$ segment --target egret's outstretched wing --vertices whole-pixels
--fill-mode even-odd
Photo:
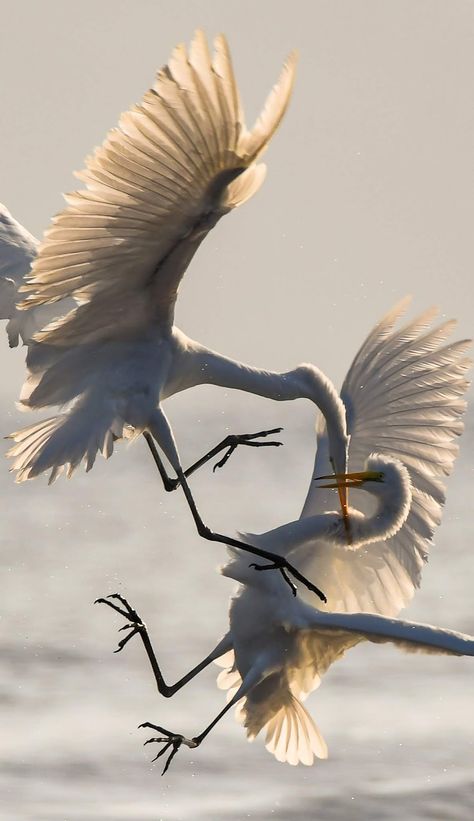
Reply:
[[[293,668],[289,661],[287,672],[291,696],[272,714],[271,704],[265,698],[273,688],[278,689],[277,683],[268,678],[269,688],[262,682],[263,693],[258,694],[258,687],[248,695],[238,709],[238,717],[246,726],[248,736],[252,738],[265,726],[267,748],[278,760],[296,764],[300,761],[306,764],[313,764],[313,756],[327,758],[327,747],[315,723],[300,701],[319,686],[322,677],[333,663],[342,657],[347,651],[361,642],[390,643],[407,652],[465,656],[474,656],[474,637],[469,635],[428,625],[394,619],[367,613],[324,613],[308,607],[298,632],[298,651]],[[228,690],[229,700],[241,684],[241,679],[234,666],[233,653],[218,662],[222,665],[229,665],[229,669],[222,671],[218,678],[218,686]],[[276,698],[282,700],[279,693]]]
[[[290,672],[292,691],[297,698],[303,698],[318,686],[321,678],[331,665],[344,655],[346,651],[363,641],[369,641],[373,643],[391,643],[406,652],[474,656],[474,637],[469,635],[429,625],[389,618],[367,613],[323,613],[312,609],[308,621],[308,628],[299,631],[300,662],[297,669]]]
[[[400,330],[393,330],[406,305],[403,301],[376,326],[359,351],[346,377],[341,392],[347,411],[348,431],[351,436],[349,451],[349,467],[351,471],[361,470],[370,452],[375,452],[394,457],[406,465],[412,481],[413,501],[407,522],[392,539],[351,551],[320,541],[299,551],[297,565],[305,575],[315,579],[328,598],[328,609],[342,611],[360,611],[396,615],[410,600],[419,581],[435,529],[440,521],[444,495],[445,477],[450,474],[457,451],[455,440],[463,430],[462,415],[465,409],[466,373],[470,363],[466,357],[467,341],[445,344],[455,323],[447,322],[432,328],[435,311],[428,311]],[[307,517],[337,507],[332,491],[319,490],[313,480],[301,515]],[[331,471],[327,458],[327,442],[324,428],[320,424],[314,477]],[[364,512],[370,509],[369,495],[359,491],[354,499],[355,506]]]
[[[37,305],[74,295],[82,305],[61,323],[48,329],[39,339],[61,346],[115,336],[118,327],[132,329],[154,320],[171,325],[178,286],[185,270],[202,239],[222,215],[248,199],[262,183],[265,167],[256,163],[285,114],[293,84],[297,57],[291,54],[252,131],[246,129],[226,40],[223,36],[216,37],[212,59],[203,33],[197,32],[188,53],[183,45],[178,46],[141,103],[122,115],[118,127],[111,131],[104,142],[87,161],[85,171],[78,175],[87,188],[66,196],[68,206],[52,221],[25,287],[25,305]]]
[[[16,221],[4,205],[0,203],[0,318],[9,320],[6,327],[10,347],[17,347],[20,337],[25,344],[30,344],[34,334],[51,322],[51,320],[70,311],[74,304],[71,299],[50,305],[34,307],[27,310],[18,310],[16,304],[19,298],[18,291],[22,286],[36,256],[39,243],[20,223]]]

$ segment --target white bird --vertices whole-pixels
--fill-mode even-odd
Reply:
[[[54,303],[48,303],[26,311],[17,309],[18,291],[23,285],[26,277],[37,254],[39,243],[21,224],[16,221],[5,206],[0,203],[0,319],[8,319],[6,329],[10,347],[17,347],[20,337],[25,344],[30,344],[35,333],[42,329],[55,318],[63,315],[74,307],[74,301],[69,299]]]
[[[55,302],[19,310],[17,306],[20,291],[30,270],[37,253],[39,242],[31,233],[14,218],[4,204],[0,203],[0,319],[8,320],[6,330],[10,347],[17,347],[20,337],[24,345],[33,347],[35,334],[44,329],[54,318],[63,316],[75,306],[75,301],[70,298]],[[280,432],[281,428],[268,431],[261,431],[255,434],[230,435],[185,471],[186,478],[225,448],[227,453],[213,468],[222,467],[236,448],[242,444],[252,447],[274,446],[282,443],[273,441],[257,441],[262,437]],[[170,481],[169,490],[174,489],[178,486],[177,482]]]
[[[27,356],[29,374],[20,397],[24,408],[37,410],[51,406],[66,406],[66,411],[12,433],[15,443],[9,452],[19,482],[51,470],[51,482],[66,468],[68,477],[83,460],[89,471],[99,451],[109,458],[116,440],[131,430],[145,435],[167,489],[175,488],[153,444],[157,443],[170,462],[185,493],[200,534],[209,539],[229,543],[228,539],[211,532],[202,522],[186,480],[170,425],[161,404],[171,394],[205,383],[242,390],[279,401],[305,397],[316,403],[326,417],[332,462],[337,473],[346,471],[347,441],[344,407],[331,383],[313,365],[302,365],[287,373],[267,372],[229,359],[186,337],[173,323],[175,301],[182,276],[204,237],[220,218],[252,196],[263,182],[265,166],[257,162],[276,130],[288,106],[295,75],[296,55],[291,54],[252,131],[246,128],[226,40],[218,36],[212,61],[203,34],[197,31],[187,56],[184,46],[178,46],[139,105],[126,112],[104,142],[86,162],[86,170],[78,175],[87,188],[66,196],[68,206],[55,217],[22,288],[27,297],[18,307],[26,310],[73,296],[79,306],[37,334]],[[340,488],[340,501],[345,516],[345,488]],[[279,557],[280,569],[295,573]]]
[[[144,726],[157,729],[164,746],[159,756],[170,750],[164,772],[181,745],[197,747],[227,710],[242,699],[238,710],[250,740],[265,729],[267,749],[281,762],[310,764],[328,754],[325,741],[302,702],[318,685],[329,666],[360,641],[390,642],[405,650],[474,656],[474,638],[460,633],[391,618],[410,600],[417,585],[444,500],[444,476],[450,474],[457,450],[453,440],[461,433],[468,361],[464,355],[469,341],[443,344],[453,325],[449,322],[430,330],[431,310],[398,331],[393,327],[404,308],[404,302],[387,315],[370,334],[352,364],[341,391],[348,412],[349,462],[355,471],[337,479],[366,490],[373,498],[369,507],[362,497],[356,509],[350,509],[352,544],[348,546],[343,518],[336,512],[322,512],[331,507],[330,490],[321,490],[314,481],[327,467],[327,439],[323,424],[319,424],[317,460],[301,518],[263,534],[244,534],[255,544],[291,559],[305,576],[321,578],[329,598],[326,612],[288,594],[280,576],[255,574],[236,552],[221,572],[241,584],[236,596],[231,600],[229,632],[200,664],[173,686],[166,685],[143,622],[122,596],[99,599],[127,617],[131,630],[119,644],[121,650],[134,635],[141,635],[160,692],[170,697],[213,660],[228,668],[219,675],[218,685],[229,690],[229,703],[200,735],[188,738],[147,722]],[[120,599],[120,607],[109,599]]]

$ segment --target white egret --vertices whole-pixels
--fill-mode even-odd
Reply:
[[[0,203],[0,319],[8,320],[6,328],[10,347],[17,347],[20,337],[25,344],[30,344],[35,333],[42,329],[53,319],[70,311],[74,304],[73,299],[67,299],[60,302],[44,304],[26,311],[17,309],[18,294],[37,254],[39,243],[21,224],[16,221],[5,206]]]
[[[74,307],[75,303],[71,298],[30,308],[26,310],[18,310],[17,305],[20,290],[36,256],[39,242],[31,233],[14,218],[4,204],[0,203],[0,319],[8,320],[6,330],[10,347],[17,347],[20,338],[25,345],[30,346],[34,345],[33,336],[41,330],[54,318],[64,315]],[[222,467],[239,444],[251,447],[280,446],[281,442],[271,441],[259,441],[260,437],[281,432],[281,428],[268,431],[262,431],[252,434],[229,435],[183,473],[187,477],[223,450],[227,450],[224,457],[214,465],[214,470],[218,467]],[[167,489],[172,490],[178,488],[179,482],[168,479],[169,485]]]
[[[244,534],[254,543],[279,555],[288,556],[306,576],[322,578],[328,601],[326,612],[288,595],[280,577],[256,575],[236,552],[222,571],[241,585],[230,606],[230,630],[206,659],[174,685],[166,685],[143,622],[122,596],[99,599],[126,617],[131,631],[119,643],[119,651],[136,633],[142,637],[160,694],[171,696],[213,660],[228,668],[219,675],[219,686],[230,689],[228,704],[200,735],[189,739],[147,722],[144,726],[156,729],[161,735],[151,740],[165,743],[158,756],[170,751],[164,772],[181,744],[196,748],[231,706],[244,699],[238,710],[250,740],[265,728],[267,749],[281,762],[312,764],[315,757],[327,757],[326,743],[301,701],[317,687],[329,666],[360,641],[391,642],[405,650],[474,656],[474,636],[391,618],[413,597],[444,500],[443,476],[450,474],[457,450],[453,440],[461,433],[464,405],[467,341],[443,345],[453,323],[429,329],[434,312],[428,312],[396,332],[393,325],[404,309],[402,304],[388,314],[369,336],[353,362],[341,391],[348,413],[349,459],[353,472],[337,478],[348,486],[364,488],[375,500],[370,512],[363,499],[350,512],[352,544],[348,547],[343,519],[338,512],[322,512],[331,507],[330,490],[321,490],[314,481],[327,466],[327,440],[323,425],[319,426],[316,464],[301,518],[263,534]]]
[[[125,435],[127,428],[145,435],[167,490],[176,485],[168,476],[153,442],[157,443],[177,473],[200,534],[210,540],[238,544],[206,528],[198,512],[182,468],[172,430],[162,408],[162,401],[176,392],[204,383],[242,390],[280,401],[306,397],[316,403],[326,417],[333,469],[342,474],[346,469],[347,440],[344,410],[336,391],[322,373],[312,365],[302,365],[287,373],[268,372],[228,359],[185,336],[173,323],[174,307],[181,278],[204,237],[220,218],[252,196],[263,182],[265,167],[257,162],[276,130],[288,106],[295,75],[296,55],[291,54],[252,131],[246,128],[226,41],[218,36],[212,62],[203,33],[197,32],[188,53],[179,45],[140,104],[124,114],[104,142],[87,161],[85,170],[79,176],[87,187],[66,197],[68,205],[52,222],[22,289],[26,295],[19,307],[27,309],[73,296],[79,306],[37,334],[27,356],[29,374],[20,397],[24,407],[36,410],[52,406],[66,406],[66,411],[11,434],[15,442],[9,453],[19,482],[51,470],[51,481],[66,468],[69,476],[83,460],[89,471],[99,451],[109,458],[116,439]],[[280,556],[278,568],[304,580]],[[340,502],[346,516],[345,488],[340,488]]]

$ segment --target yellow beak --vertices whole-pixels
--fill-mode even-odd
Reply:
[[[357,472],[338,474],[331,474],[315,477],[315,481],[329,479],[337,481],[319,486],[323,488],[338,488],[339,491],[342,488],[359,487],[368,481],[383,482],[383,473],[376,471],[361,471]],[[339,492],[340,499],[342,505],[341,493]]]
[[[340,502],[343,519],[349,545],[352,542],[349,513],[348,510],[348,498],[347,489],[360,487],[367,481],[383,482],[383,473],[375,471],[361,471],[359,472],[332,474],[316,477],[315,481],[328,479],[335,480],[319,486],[322,488],[337,488]]]
[[[332,487],[337,487],[343,520],[346,533],[347,534],[348,544],[352,544],[348,507],[348,496],[347,489],[350,485],[337,481]],[[331,488],[331,484],[326,486]]]

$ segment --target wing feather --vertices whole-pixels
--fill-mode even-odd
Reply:
[[[88,338],[107,338],[117,333],[120,306],[127,304],[127,324],[141,326],[152,319],[171,324],[178,285],[196,248],[213,225],[223,215],[253,195],[264,179],[264,168],[255,164],[259,155],[263,152],[285,113],[292,90],[296,61],[291,54],[253,130],[247,132],[227,42],[223,36],[216,37],[212,60],[203,33],[197,31],[188,54],[183,44],[175,48],[167,65],[158,72],[154,86],[144,96],[140,104],[121,115],[118,126],[110,132],[102,146],[86,159],[86,168],[77,175],[86,187],[66,196],[67,207],[54,218],[24,287],[26,306],[41,305],[73,294],[82,305],[64,321],[51,326],[37,340],[60,345],[86,342]],[[92,304],[99,295],[101,302],[109,301],[112,307],[103,315]],[[146,290],[148,299],[136,297]]]
[[[474,637],[468,634],[424,624],[365,613],[323,613],[313,609],[307,635],[307,640],[319,674],[326,671],[331,664],[343,655],[346,650],[363,640],[378,643],[392,643],[409,652],[422,652],[440,654],[473,656],[474,652]],[[324,659],[321,667],[319,662],[320,658]]]
[[[309,607],[307,613],[308,626],[300,630],[298,636],[300,653],[305,659],[306,668],[304,683],[299,669],[294,670],[291,690],[295,697],[303,698],[320,683],[321,678],[333,663],[342,658],[347,651],[363,641],[378,643],[391,643],[407,652],[421,652],[425,653],[474,656],[474,637],[466,634],[429,625],[389,618],[379,615],[360,612],[348,613],[324,613]],[[377,602],[380,609],[384,606],[384,585],[379,583],[376,592]]]
[[[408,469],[412,483],[413,501],[407,521],[398,533],[389,540],[368,545],[357,551],[347,551],[320,541],[299,551],[297,565],[304,574],[315,579],[328,597],[329,610],[351,612],[360,611],[394,616],[408,603],[420,581],[423,566],[427,558],[435,529],[440,522],[445,496],[445,478],[451,473],[458,450],[455,440],[462,433],[467,381],[464,376],[471,363],[465,354],[471,342],[464,340],[449,344],[445,341],[454,328],[454,322],[446,322],[433,328],[434,310],[427,311],[397,331],[395,325],[408,305],[406,299],[387,314],[369,335],[356,356],[343,384],[341,396],[346,407],[349,435],[349,471],[360,471],[372,451],[399,459]],[[333,491],[321,490],[312,482],[301,516],[314,515],[335,507]],[[318,427],[318,449],[313,476],[329,473],[328,448],[324,424],[320,421]],[[370,510],[370,498],[358,491],[355,506],[367,514]]]

